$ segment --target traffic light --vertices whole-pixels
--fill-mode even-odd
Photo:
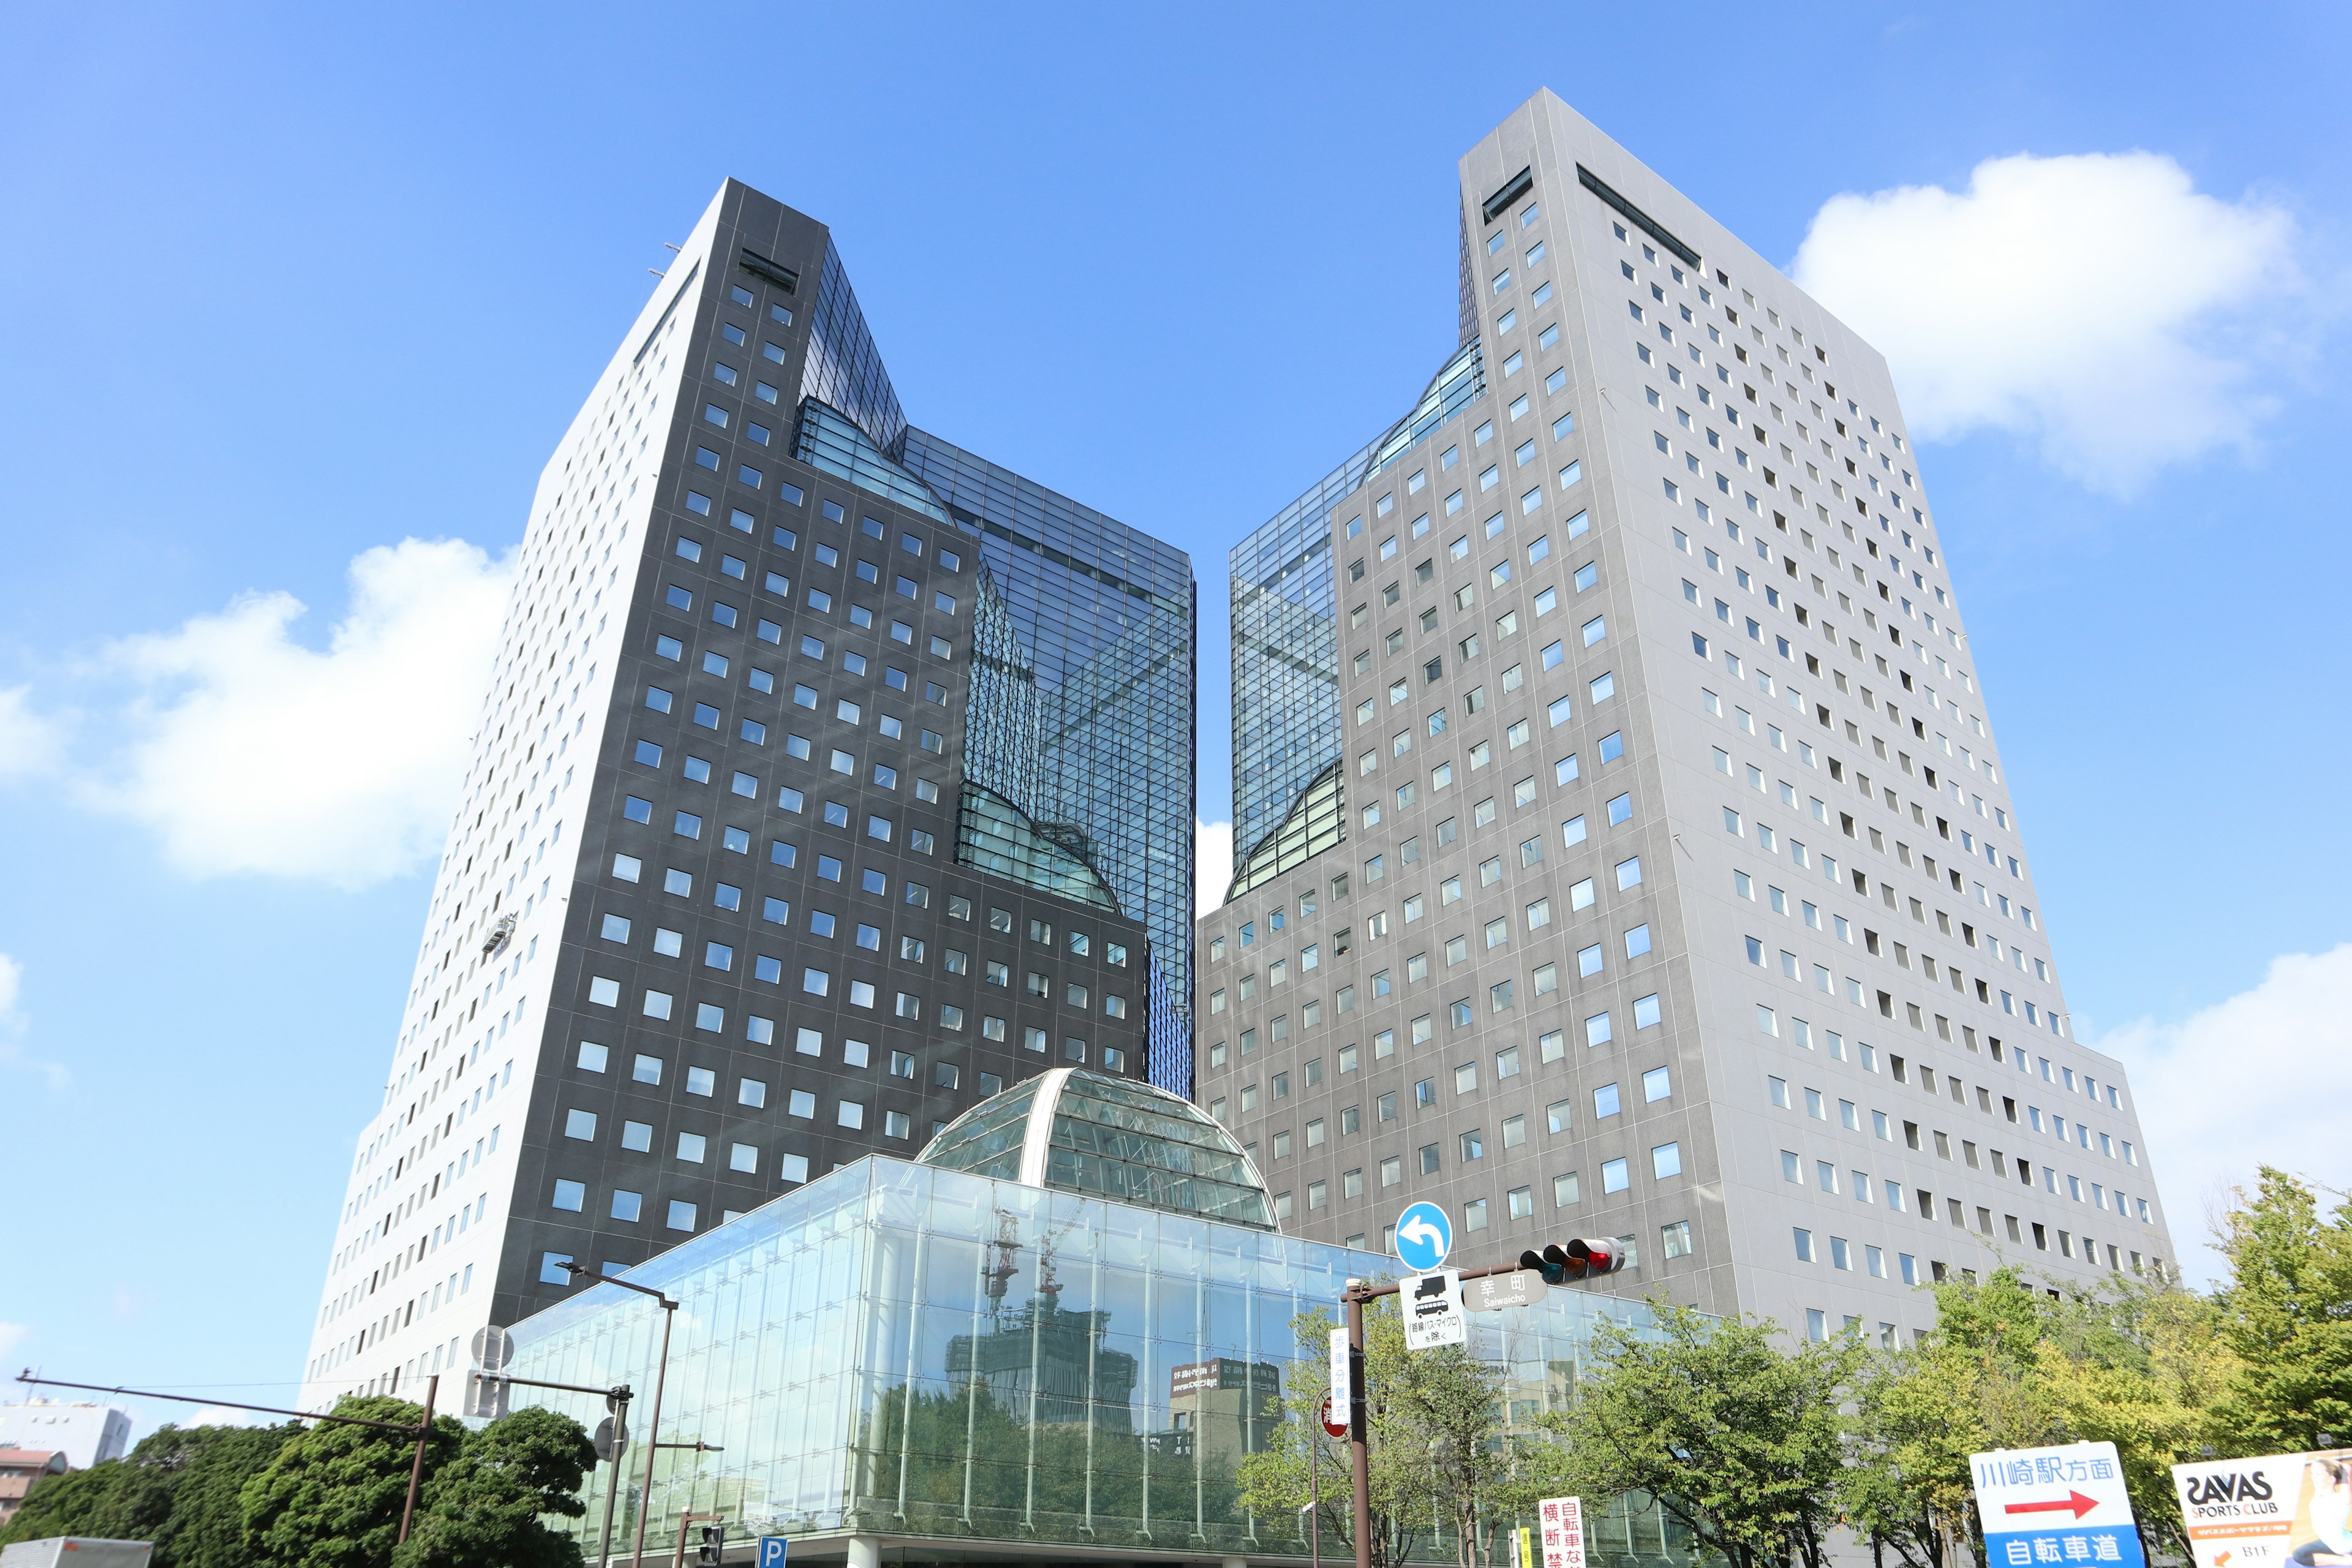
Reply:
[[[700,1526],[700,1543],[698,1549],[697,1563],[698,1568],[719,1568],[724,1546],[724,1526],[719,1523],[710,1523]]]
[[[1616,1242],[1608,1239],[1577,1238],[1564,1245],[1549,1243],[1539,1251],[1524,1251],[1519,1261],[1522,1268],[1538,1270],[1549,1286],[1615,1273],[1624,1266],[1624,1256]]]

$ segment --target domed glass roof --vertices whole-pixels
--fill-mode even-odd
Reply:
[[[925,1164],[1270,1230],[1274,1228],[1267,1194],[1251,1162],[1224,1129],[1191,1102],[1145,1083],[1073,1068],[1056,1068],[984,1100],[943,1128],[918,1157]]]

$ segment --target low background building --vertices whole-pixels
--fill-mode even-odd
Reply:
[[[127,1410],[94,1403],[57,1401],[37,1398],[23,1403],[0,1405],[0,1447],[62,1451],[71,1469],[85,1469],[105,1460],[121,1457],[129,1448],[133,1418]]]
[[[7,1522],[23,1504],[33,1485],[47,1476],[65,1474],[68,1468],[68,1457],[63,1452],[14,1447],[0,1447],[0,1525]]]

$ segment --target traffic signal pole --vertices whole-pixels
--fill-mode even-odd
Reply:
[[[1378,1298],[1400,1295],[1402,1283],[1375,1284],[1350,1279],[1344,1289],[1342,1298],[1346,1317],[1350,1400],[1349,1446],[1351,1479],[1351,1513],[1355,1568],[1372,1568],[1369,1468],[1369,1441],[1364,1317],[1364,1304]],[[1562,1251],[1557,1259],[1549,1256],[1558,1248],[1548,1248],[1545,1255],[1524,1254],[1518,1261],[1454,1271],[1460,1280],[1507,1275],[1525,1269],[1548,1276],[1561,1261],[1578,1268],[1582,1278],[1583,1256]],[[1612,1247],[1604,1251],[1595,1243],[1590,1255],[1604,1260],[1597,1266],[1601,1275],[1618,1270],[1623,1265]]]
[[[604,1507],[597,1562],[600,1568],[608,1563],[614,1502],[624,1479],[623,1449],[625,1444],[627,1410],[634,1393],[626,1383],[601,1388],[513,1376],[501,1372],[478,1372],[471,1374],[477,1384],[495,1384],[505,1386],[519,1385],[602,1395],[613,1414],[614,1442],[610,1458],[613,1473]]]
[[[404,1543],[410,1532],[413,1516],[421,1487],[422,1470],[427,1439],[430,1436],[439,1377],[433,1373],[429,1378],[413,1457],[411,1472],[397,1541]]]

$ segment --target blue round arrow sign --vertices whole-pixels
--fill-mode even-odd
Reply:
[[[1430,1202],[1416,1202],[1403,1211],[1396,1226],[1396,1253],[1407,1268],[1417,1273],[1431,1273],[1443,1268],[1451,1251],[1452,1225],[1444,1209]]]

